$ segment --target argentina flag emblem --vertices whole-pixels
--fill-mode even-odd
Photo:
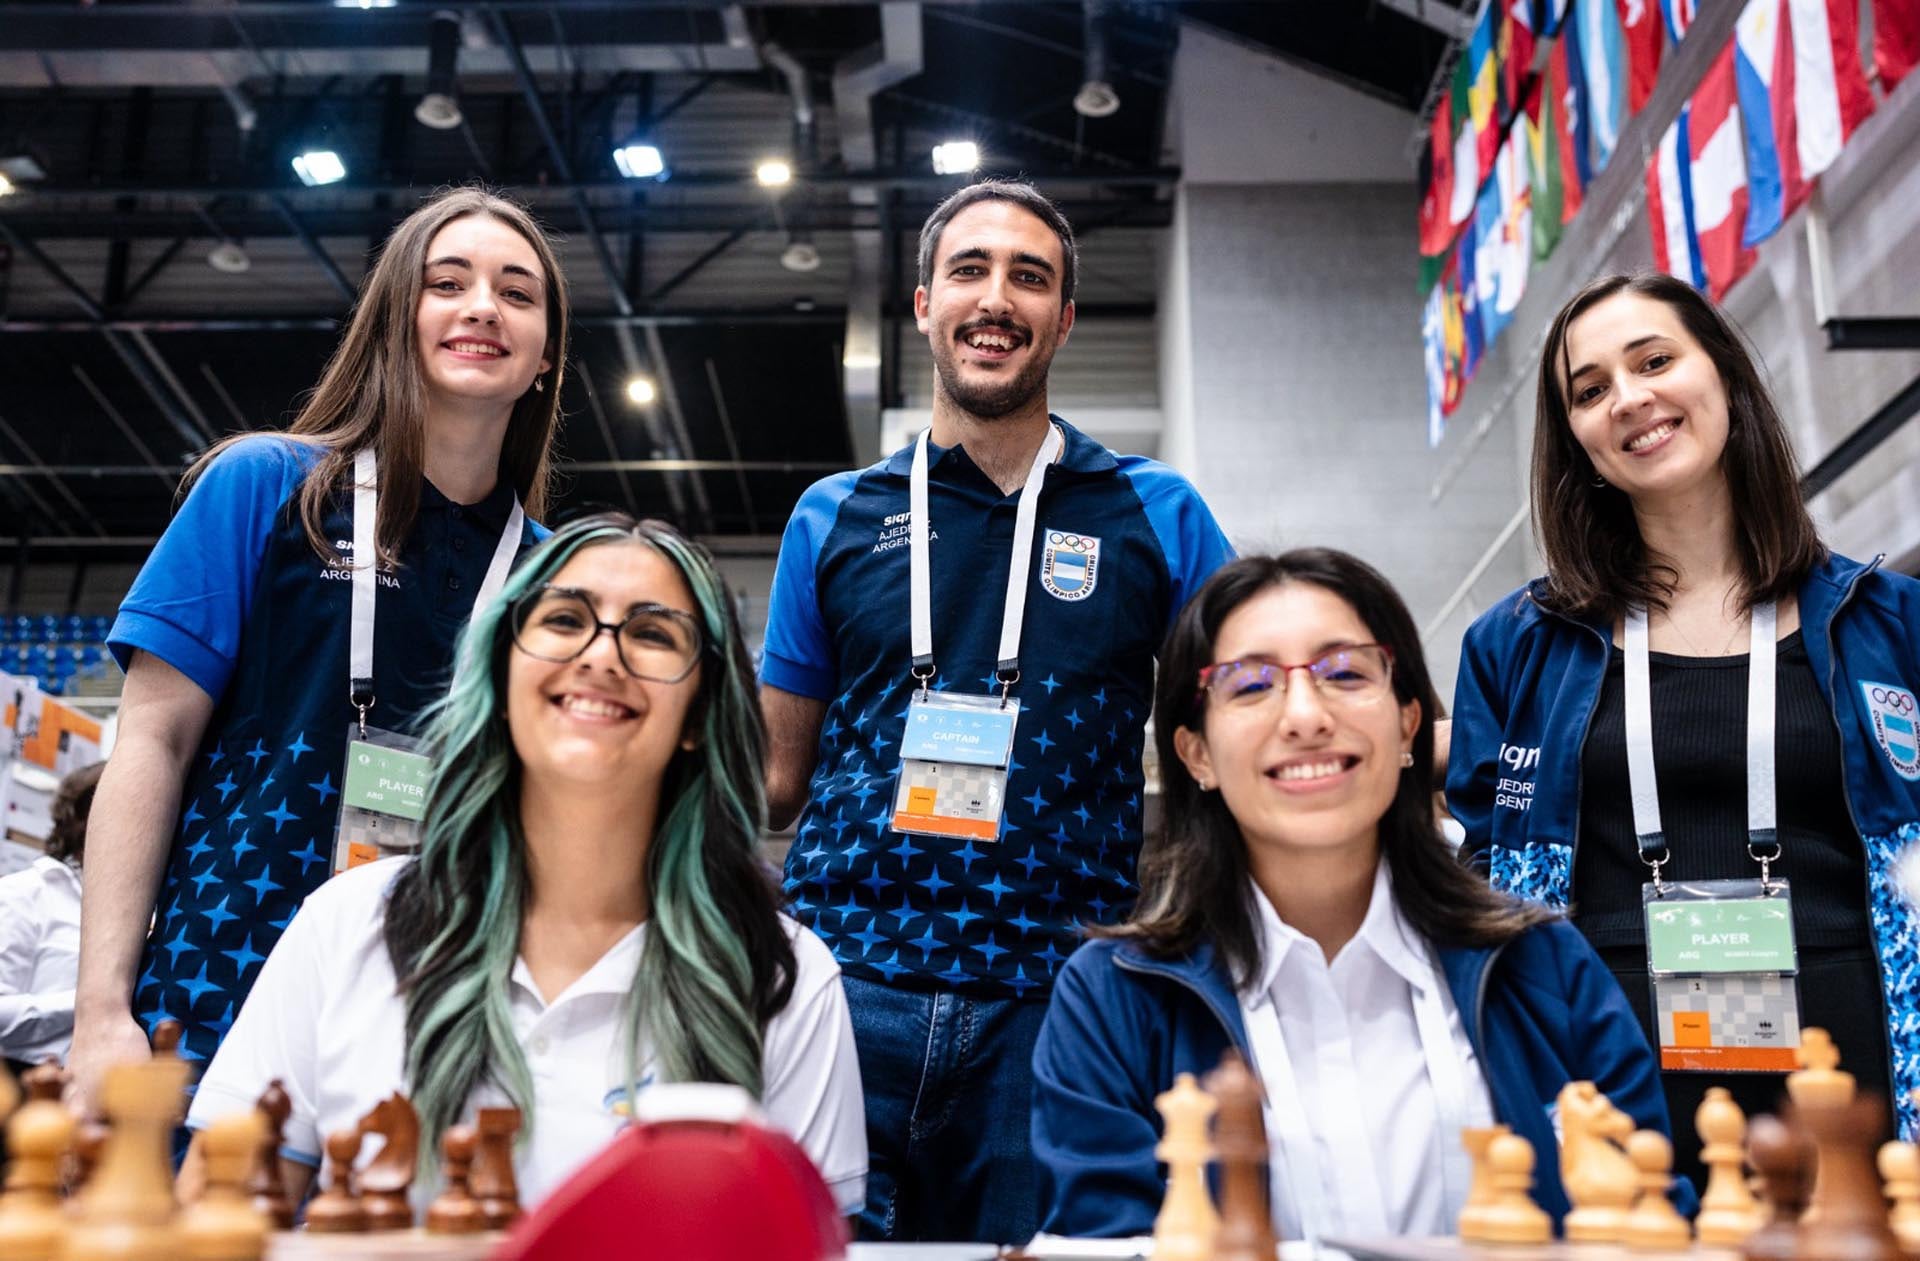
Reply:
[[[1040,569],[1040,582],[1044,589],[1055,598],[1067,601],[1079,601],[1091,595],[1097,583],[1100,540],[1096,537],[1064,531],[1050,530],[1046,534]]]
[[[1920,779],[1920,733],[1916,733],[1916,709],[1920,707],[1912,690],[1891,684],[1861,681],[1859,685],[1868,709],[1876,741],[1897,774],[1908,780]]]

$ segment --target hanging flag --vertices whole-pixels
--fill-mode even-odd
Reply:
[[[1696,8],[1696,0],[1659,0],[1662,18],[1672,41],[1676,45],[1680,43],[1693,22]]]
[[[1532,204],[1532,249],[1536,258],[1543,260],[1549,257],[1557,245],[1561,230],[1562,184],[1557,150],[1553,141],[1553,100],[1543,80],[1535,83],[1518,123],[1525,130]]]
[[[1798,203],[1798,195],[1790,199],[1781,159],[1782,126],[1789,144],[1792,140],[1791,87],[1791,53],[1785,36],[1786,0],[1749,0],[1736,23],[1734,47],[1736,83],[1745,139],[1745,160],[1747,169],[1748,209],[1741,243],[1750,248],[1771,236]],[[1784,71],[1785,83],[1777,78]]]
[[[1655,85],[1664,44],[1662,29],[1655,10],[1656,0],[1617,0],[1628,62],[1627,112],[1629,116],[1638,112],[1646,105]]]
[[[1533,0],[1499,0],[1502,11],[1496,50],[1501,79],[1502,117],[1511,119],[1520,112],[1532,71],[1536,43],[1532,25]]]
[[[1873,0],[1873,49],[1875,66],[1883,92],[1890,94],[1920,60],[1920,0]]]
[[[1566,40],[1557,41],[1550,55],[1546,71],[1546,100],[1552,105],[1550,130],[1543,127],[1544,142],[1556,159],[1561,201],[1561,224],[1569,224],[1581,209],[1584,190],[1584,175],[1574,122],[1583,109],[1583,98],[1572,76],[1569,58],[1571,49]]]
[[[1496,160],[1496,181],[1499,189],[1501,242],[1496,257],[1499,276],[1496,303],[1503,315],[1509,320],[1524,296],[1532,259],[1532,230],[1533,208],[1527,125],[1525,117],[1514,120]]]
[[[1471,223],[1456,245],[1454,268],[1456,291],[1458,295],[1462,335],[1462,348],[1458,378],[1462,392],[1476,372],[1484,349],[1484,331],[1479,311],[1478,288],[1475,271],[1476,255],[1476,228]]]
[[[1545,39],[1558,34],[1562,27],[1571,0],[1538,0],[1536,7],[1536,20],[1534,26],[1538,38]]]
[[[1443,296],[1442,310],[1445,359],[1445,390],[1443,400],[1443,414],[1450,415],[1457,409],[1468,375],[1465,364],[1466,350],[1465,327],[1458,276],[1450,254],[1448,266],[1436,288]]]
[[[1677,119],[1664,131],[1659,146],[1649,162],[1647,177],[1647,210],[1651,229],[1655,266],[1703,290],[1705,283],[1694,233],[1691,199],[1688,107],[1683,107]]]
[[[1423,310],[1422,335],[1428,397],[1427,416],[1427,437],[1430,448],[1439,446],[1444,434],[1447,393],[1447,355],[1445,310],[1448,299],[1445,285],[1436,284],[1428,294]]]
[[[1422,255],[1440,255],[1451,242],[1453,231],[1451,212],[1453,193],[1453,162],[1450,97],[1443,94],[1438,102],[1430,127],[1429,143],[1421,159],[1422,198],[1419,215],[1419,248]]]
[[[1585,79],[1589,126],[1593,148],[1590,170],[1596,175],[1604,169],[1618,144],[1620,129],[1626,119],[1625,102],[1628,75],[1625,44],[1616,0],[1575,0],[1574,12]]]
[[[1562,58],[1565,81],[1561,100],[1564,105],[1567,129],[1570,137],[1580,186],[1584,189],[1590,183],[1594,173],[1589,156],[1591,151],[1589,109],[1583,60],[1584,54],[1578,22],[1569,22],[1564,25],[1555,55]]]
[[[1799,177],[1810,181],[1828,168],[1860,122],[1872,111],[1872,101],[1860,59],[1856,0],[1787,0],[1793,53],[1793,96]]]
[[[1465,59],[1468,64],[1470,110],[1477,147],[1477,168],[1483,179],[1491,167],[1500,142],[1500,131],[1496,114],[1498,87],[1494,50],[1494,6],[1489,4],[1482,7],[1467,47]]]
[[[1748,205],[1744,144],[1736,83],[1734,44],[1728,43],[1703,76],[1688,104],[1692,223],[1700,265],[1705,274],[1709,294],[1717,303],[1752,266],[1754,253],[1742,244]]]
[[[1450,224],[1456,229],[1470,218],[1483,169],[1478,157],[1478,139],[1473,125],[1469,86],[1470,82],[1469,58],[1464,55],[1456,62],[1449,95],[1450,126],[1453,134],[1452,195],[1448,216]]]

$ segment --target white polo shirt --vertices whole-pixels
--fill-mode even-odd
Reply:
[[[0,879],[0,1057],[34,1064],[50,1056],[65,1060],[71,1039],[78,951],[81,886],[79,872],[59,860],[42,856],[22,870]]]
[[[1431,949],[1399,914],[1385,862],[1378,864],[1368,911],[1358,932],[1329,963],[1317,942],[1282,921],[1258,886],[1253,889],[1261,926],[1262,972],[1239,996],[1258,1075],[1266,1089],[1264,1117],[1273,1158],[1270,1164],[1275,1223],[1287,1237],[1450,1235],[1464,1199],[1470,1167],[1459,1147],[1459,1127],[1491,1124],[1491,1102],[1480,1065]]]
[[[409,859],[395,857],[340,874],[310,894],[265,963],[233,1027],[201,1080],[186,1122],[195,1130],[230,1112],[251,1108],[273,1078],[281,1079],[293,1104],[282,1150],[289,1158],[318,1166],[324,1134],[351,1128],[375,1104],[397,1090],[405,1094],[405,1009],[382,932],[387,891]],[[511,1018],[533,1080],[531,1137],[516,1147],[516,1172],[524,1205],[534,1205],[627,1125],[622,1014],[644,946],[645,924],[628,934],[550,1004],[543,1001],[523,960],[516,959],[510,982]],[[797,974],[790,1003],[770,1022],[765,1039],[763,1111],[772,1125],[792,1136],[811,1157],[845,1212],[863,1204],[867,1157],[863,1100],[850,1019],[835,960],[819,938],[782,916],[796,954]],[[482,1085],[469,1103],[476,1107],[508,1103],[498,1088]],[[642,1054],[641,1085],[652,1084],[652,1070]],[[368,1142],[362,1160],[371,1159],[378,1143]]]

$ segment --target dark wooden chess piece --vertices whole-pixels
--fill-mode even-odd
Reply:
[[[478,1144],[478,1133],[472,1125],[457,1125],[448,1128],[442,1138],[442,1169],[445,1188],[429,1207],[426,1223],[427,1231],[434,1234],[469,1234],[483,1232],[485,1225],[479,1206],[469,1192],[468,1179]]]
[[[478,1147],[469,1178],[469,1189],[480,1210],[486,1230],[504,1230],[522,1213],[513,1166],[513,1144],[522,1122],[520,1111],[512,1106],[477,1109],[475,1126],[478,1137]]]
[[[1814,1220],[1802,1220],[1796,1234],[1795,1261],[1895,1261],[1899,1254],[1898,1243],[1888,1223],[1888,1212],[1876,1163],[1877,1150],[1885,1134],[1886,1107],[1880,1098],[1864,1095],[1845,1104],[1795,1108],[1795,1121],[1804,1127],[1818,1149],[1817,1196],[1809,1214]]]
[[[1748,1261],[1793,1261],[1799,1218],[1805,1207],[1812,1183],[1813,1153],[1803,1136],[1785,1120],[1771,1115],[1759,1115],[1749,1121],[1747,1158],[1764,1184],[1764,1197],[1769,1216],[1762,1226],[1746,1240],[1741,1252]]]
[[[291,1102],[280,1080],[274,1079],[260,1097],[256,1107],[264,1122],[263,1134],[245,1188],[254,1208],[272,1221],[277,1230],[291,1230],[294,1223],[295,1209],[284,1183],[279,1154],[284,1142],[284,1127],[291,1113]]]
[[[408,1195],[418,1162],[420,1127],[415,1109],[404,1096],[396,1092],[370,1110],[359,1122],[360,1135],[380,1134],[385,1142],[357,1179],[369,1231],[393,1231],[410,1229],[414,1225],[412,1208]]]
[[[1267,1195],[1266,1163],[1270,1153],[1262,1116],[1263,1090],[1237,1051],[1230,1048],[1204,1084],[1218,1104],[1215,1122],[1215,1149],[1222,1173],[1220,1214],[1221,1224],[1214,1246],[1213,1261],[1270,1261],[1277,1253]]]
[[[363,1137],[358,1128],[333,1132],[325,1140],[326,1155],[331,1171],[330,1185],[308,1205],[306,1216],[307,1231],[315,1233],[359,1233],[367,1229],[365,1212],[354,1191],[354,1170]]]

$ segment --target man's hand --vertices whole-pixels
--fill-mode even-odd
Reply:
[[[108,1069],[121,1064],[145,1062],[152,1054],[147,1034],[129,1010],[122,1009],[94,1012],[76,1010],[74,1036],[67,1064],[70,1080],[66,1093],[66,1103],[77,1114],[93,1113],[101,1083]]]

